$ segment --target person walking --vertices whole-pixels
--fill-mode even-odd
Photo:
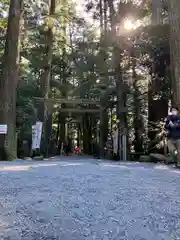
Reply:
[[[177,167],[180,167],[180,116],[177,107],[172,107],[170,113],[167,118],[165,124],[165,128],[168,132],[167,139],[168,137],[168,149],[170,153],[173,157],[173,159],[176,155],[176,163]]]

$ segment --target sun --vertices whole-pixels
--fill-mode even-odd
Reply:
[[[125,29],[130,30],[134,28],[134,25],[132,21],[128,19],[127,18],[124,22],[124,27]]]
[[[129,30],[127,31],[133,30],[139,27],[140,25],[141,24],[137,21],[134,21],[130,19],[126,18],[124,21],[124,29]]]

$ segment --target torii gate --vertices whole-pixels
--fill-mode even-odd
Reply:
[[[51,116],[54,111],[54,109],[58,109],[59,112],[64,113],[93,113],[100,114],[100,119],[101,117],[100,111],[101,112],[102,110],[100,100],[90,99],[84,99],[78,98],[80,99],[75,98],[67,99],[63,98],[53,99],[48,99],[37,97],[36,96],[35,101],[39,102],[44,103],[45,111],[45,121],[47,122],[43,123],[46,125],[50,116]],[[90,108],[81,107],[72,108],[74,107],[68,108],[61,108],[62,103],[63,104],[67,104],[76,105],[81,104],[92,105],[96,105],[96,108]],[[45,151],[47,152],[48,147],[49,143],[45,141]],[[45,154],[48,155],[48,153]],[[102,121],[101,119],[99,120]]]
[[[100,118],[100,124],[103,120],[103,114],[102,114],[105,108],[106,107],[102,106],[100,99],[89,99],[75,98],[67,99],[63,98],[53,99],[48,99],[38,97],[34,98],[37,102],[43,102],[47,110],[46,113],[45,120],[48,121],[48,117],[55,111],[53,110],[58,108],[59,113],[60,112],[79,113],[95,113],[99,114]],[[95,105],[98,107],[94,108],[60,108],[61,106],[61,104],[69,104],[76,105],[80,104]],[[109,100],[108,103],[113,104],[113,105],[117,103],[117,101]],[[100,145],[102,149],[102,143],[101,134],[100,136]],[[47,152],[48,150],[48,142],[47,141],[45,148]],[[124,153],[122,156],[123,160],[125,157]],[[126,149],[124,149],[124,152],[126,152]],[[122,147],[123,146],[120,146],[120,150]],[[100,151],[101,153],[104,151]]]

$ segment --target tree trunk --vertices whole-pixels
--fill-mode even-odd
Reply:
[[[101,4],[103,4],[102,0],[99,0],[100,16],[100,23],[101,37],[103,34],[103,5]]]
[[[56,146],[58,146],[59,138],[60,129],[60,125],[59,122],[58,122],[56,134]]]
[[[126,135],[127,134],[126,105],[126,87],[124,83],[123,82],[122,73],[122,69],[120,64],[121,60],[121,54],[123,50],[118,46],[114,44],[113,48],[112,57],[112,65],[114,72],[116,80],[117,98],[117,110],[116,108],[117,115],[119,136],[118,145],[118,149],[120,146],[120,135],[124,134]],[[108,0],[110,21],[111,27],[111,36],[117,38],[117,20],[115,16],[117,15],[114,4],[112,0]],[[118,38],[116,42],[119,42]]]
[[[100,156],[100,158],[103,159],[105,155],[104,148],[105,144],[104,139],[104,126],[103,128],[104,124],[104,120],[106,120],[102,117],[104,117],[104,108],[102,105],[100,108],[100,126],[98,127],[100,127],[99,131],[100,129],[99,144],[100,152],[99,150]],[[106,129],[105,131],[107,131]]]
[[[138,80],[136,72],[136,56],[134,46],[134,41],[133,39],[131,53],[132,67],[132,71],[133,89],[133,96],[134,108],[133,125],[135,134],[134,144],[134,148],[136,155],[136,157],[140,156],[141,153],[142,155],[143,149],[143,139],[142,134],[144,129],[143,124],[141,113],[141,108],[140,93],[138,84]]]
[[[67,136],[66,137],[66,133],[65,118],[64,113],[59,112],[58,115],[58,123],[59,127],[58,136],[58,154],[60,154],[61,150],[62,144],[64,144]]]
[[[152,0],[152,24],[154,25],[161,24],[163,23],[162,10],[162,1],[160,0]]]
[[[104,12],[104,31],[106,36],[107,30],[107,26],[108,22],[107,13],[108,8],[107,4],[107,0],[104,0],[104,10],[103,8]]]
[[[80,147],[81,147],[81,125],[79,122],[77,125],[77,146]]]
[[[53,45],[53,30],[54,24],[49,24],[48,29],[45,35],[46,39],[46,57],[45,61],[44,70],[40,80],[40,85],[42,97],[45,99],[48,99],[49,97],[50,84],[51,72],[52,57]],[[38,113],[38,120],[39,120],[44,123],[43,130],[43,142],[42,142],[44,146],[42,147],[44,156],[47,157],[48,153],[47,148],[48,150],[48,138],[51,136],[48,136],[49,128],[49,122],[50,122],[48,118],[49,117],[47,105],[45,103],[41,103],[43,104],[40,104]],[[55,13],[56,4],[56,0],[50,0],[49,11],[49,18],[53,18]]]
[[[101,56],[103,60],[102,71],[104,71],[104,69],[107,69],[106,58],[107,58],[106,53],[107,45],[106,47],[105,39],[107,31],[107,24],[105,24],[105,19],[104,17],[106,16],[105,9],[103,9],[103,3],[105,8],[105,0],[100,0],[100,34],[101,32],[100,41],[100,56]],[[104,112],[105,110],[103,104],[100,109],[100,118],[99,141],[99,146],[100,152],[99,150],[100,158],[102,158],[103,159],[105,155],[104,152],[105,141],[104,140],[104,128],[105,120],[103,116],[104,116]],[[108,80],[108,76],[105,75],[107,74],[102,74],[104,75],[100,78],[102,82],[104,82]],[[107,12],[107,9],[106,10]]]
[[[90,155],[91,153],[92,137],[92,128],[90,118],[86,112],[83,118],[83,148],[84,154]]]
[[[174,78],[172,80],[172,89],[173,101],[180,110],[180,1],[178,0],[170,0],[172,1],[168,1],[169,20],[170,26],[170,47],[171,61],[173,70],[173,74]]]
[[[155,115],[153,111],[154,107],[155,107],[156,103],[153,98],[154,98],[154,92],[158,92],[157,91],[155,88],[155,82],[159,81],[157,80],[160,80],[155,77],[157,73],[156,72],[155,56],[153,52],[152,50],[151,57],[153,59],[152,63],[151,76],[151,80],[149,80],[148,87],[148,137],[150,141],[153,141],[156,137],[156,131],[154,131],[154,127],[152,127],[152,122],[156,122],[154,117]],[[158,25],[163,24],[163,14],[162,16],[164,2],[161,0],[152,0],[152,24],[155,28]],[[154,41],[153,44],[156,44]],[[160,117],[160,119],[158,121],[162,119]],[[153,115],[153,119],[152,117]]]
[[[20,26],[20,22],[22,10],[22,6],[23,2],[22,0],[11,0],[10,3],[8,23],[6,39],[4,55],[3,59],[2,72],[0,83],[0,124],[7,124],[8,128],[8,134],[5,136],[0,134],[0,159],[8,160],[15,159],[17,155],[16,142],[16,90],[18,79],[19,68],[18,67],[18,59]]]

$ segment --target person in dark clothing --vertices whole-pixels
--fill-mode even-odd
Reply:
[[[177,166],[180,167],[180,116],[176,107],[172,107],[169,115],[166,120],[165,124],[165,128],[168,132],[168,147],[170,154],[172,154],[174,157],[176,153],[177,155]]]
[[[94,138],[91,143],[92,149],[92,151],[94,158],[100,158],[100,153],[99,146],[96,140]]]
[[[70,155],[69,154],[69,150],[68,141],[66,140],[63,145],[63,149],[66,156]]]
[[[63,145],[64,147],[64,152],[67,156],[72,153],[72,142],[70,138],[68,137],[65,141]]]

